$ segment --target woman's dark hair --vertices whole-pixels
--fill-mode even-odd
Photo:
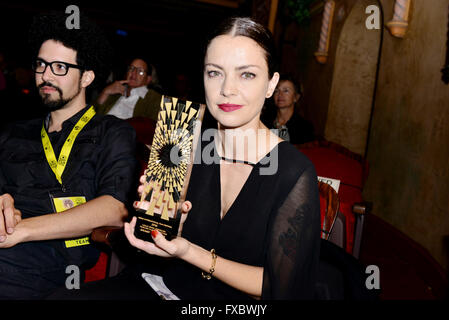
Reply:
[[[67,28],[66,23],[67,15],[57,13],[55,14],[39,15],[34,18],[30,28],[28,40],[32,51],[32,58],[36,57],[42,44],[48,40],[54,40],[62,43],[65,47],[70,48],[76,51],[76,62],[86,70],[92,70],[95,74],[95,79],[91,87],[102,84],[110,73],[112,56],[112,48],[109,43],[102,30],[94,23],[81,13],[80,18],[80,25],[79,29],[74,28],[72,29]]]
[[[247,17],[231,17],[224,20],[209,36],[205,49],[207,49],[211,41],[216,37],[221,35],[244,36],[253,40],[263,48],[265,52],[266,60],[268,67],[269,78],[272,78],[274,74],[278,69],[278,65],[275,44],[271,32],[265,27],[251,18]]]

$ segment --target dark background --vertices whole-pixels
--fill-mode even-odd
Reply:
[[[135,54],[146,56],[155,67],[164,93],[176,95],[174,81],[178,74],[183,74],[191,86],[190,99],[197,101],[204,101],[202,89],[202,65],[203,47],[207,33],[212,28],[224,18],[230,15],[250,15],[252,1],[238,1],[239,7],[235,8],[211,4],[193,0],[125,0],[106,3],[94,1],[62,1],[58,2],[38,1],[0,1],[0,52],[4,53],[8,62],[8,70],[11,71],[20,66],[19,76],[24,84],[29,81],[30,53],[26,42],[28,29],[33,16],[37,14],[57,11],[64,12],[67,6],[73,4],[79,7],[81,14],[85,14],[103,28],[114,49],[115,61],[113,68],[114,75],[119,78],[123,78],[124,71],[129,60]],[[34,85],[34,76],[30,84]],[[29,90],[33,90],[31,85]]]

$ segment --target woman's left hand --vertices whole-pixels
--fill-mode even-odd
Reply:
[[[157,255],[163,257],[175,257],[182,258],[188,251],[191,246],[190,242],[183,238],[178,236],[170,241],[165,238],[161,233],[155,230],[151,233],[154,243],[142,240],[135,237],[134,232],[135,227],[136,223],[136,217],[133,217],[130,223],[125,223],[124,228],[125,234],[127,238],[131,245],[150,254]]]

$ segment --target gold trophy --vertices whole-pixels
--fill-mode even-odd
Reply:
[[[135,230],[135,237],[152,242],[151,231],[155,229],[163,234],[169,240],[177,236],[181,215],[181,206],[185,199],[197,144],[200,137],[201,125],[206,105],[162,95],[161,103],[147,167],[145,171],[146,179],[141,199],[149,202],[149,210],[136,209],[137,220]]]

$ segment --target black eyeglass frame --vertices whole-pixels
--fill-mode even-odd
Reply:
[[[52,72],[55,76],[66,76],[70,68],[73,68],[81,70],[81,71],[85,71],[86,69],[82,66],[69,63],[61,61],[56,61],[48,62],[43,59],[37,57],[32,65],[32,70],[36,73],[41,74],[45,73],[46,70],[49,65]],[[54,72],[53,65],[54,63],[58,63],[67,66],[66,71],[64,74],[58,74]],[[36,62],[38,62],[38,61],[43,63],[45,64],[45,68],[42,72],[36,71]]]

